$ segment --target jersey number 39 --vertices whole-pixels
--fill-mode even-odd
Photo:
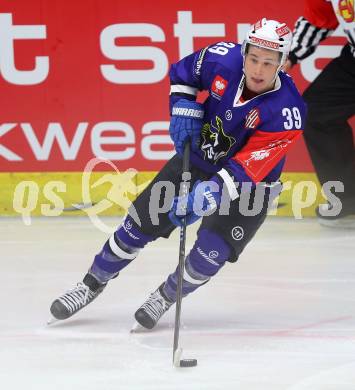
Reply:
[[[287,130],[296,129],[300,129],[302,126],[302,120],[300,112],[298,108],[293,106],[292,110],[286,107],[282,109],[282,115],[285,117],[286,121],[284,121],[284,128]]]

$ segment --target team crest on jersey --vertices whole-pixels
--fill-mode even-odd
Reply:
[[[339,0],[338,6],[340,15],[341,15],[345,22],[350,23],[351,23],[355,21],[355,17],[354,0]]]
[[[214,164],[216,164],[219,159],[227,155],[231,148],[236,142],[235,138],[232,137],[225,134],[223,127],[223,121],[216,115],[216,126],[207,123],[203,126],[202,131],[202,135],[203,141],[201,146],[201,150],[204,151],[204,159]]]
[[[250,128],[255,129],[259,124],[261,120],[260,117],[260,112],[258,108],[254,108],[247,114],[245,122],[245,128]]]
[[[212,96],[219,100],[221,100],[222,97],[226,90],[228,83],[229,82],[220,76],[218,74],[214,79],[212,83],[211,92]]]

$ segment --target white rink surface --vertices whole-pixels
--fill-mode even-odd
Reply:
[[[219,390],[355,390],[355,231],[336,231],[319,226],[314,219],[299,221],[288,219],[269,218],[236,264],[227,264],[217,277],[183,302],[181,341],[185,358],[198,358],[197,368],[176,369],[172,367],[172,353],[174,309],[170,310],[153,332],[129,334],[133,319],[133,314],[145,299],[176,266],[178,255],[178,235],[174,233],[170,240],[161,239],[147,247],[133,263],[114,280],[97,300],[70,320],[46,326],[51,301],[82,278],[93,258],[106,239],[106,235],[95,228],[87,218],[34,219],[31,226],[25,226],[20,219],[0,218],[1,246],[0,387],[7,390],[98,390],[146,389]],[[189,226],[188,247],[192,245],[196,229]],[[116,219],[108,218],[106,222],[114,227]]]

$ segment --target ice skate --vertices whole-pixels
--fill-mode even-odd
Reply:
[[[157,323],[164,313],[171,307],[174,302],[170,301],[163,292],[163,288],[164,284],[162,284],[157,290],[150,294],[150,295],[144,304],[137,310],[135,314],[135,318],[139,325],[147,329],[152,329]]]
[[[70,317],[86,306],[90,303],[102,292],[106,285],[101,283],[92,275],[89,273],[84,277],[83,281],[78,283],[77,286],[70,290],[69,290],[54,301],[51,306],[50,311],[54,318],[54,320],[47,323],[51,324],[57,320],[62,320],[66,319]]]

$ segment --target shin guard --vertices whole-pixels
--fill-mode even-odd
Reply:
[[[103,248],[96,256],[89,272],[93,274],[100,282],[104,283],[118,275],[119,272],[135,259],[141,249],[149,242],[154,240],[140,231],[134,224],[131,218],[128,215],[116,232],[108,239]]]
[[[183,297],[194,291],[202,285],[206,283],[220,270],[231,255],[231,251],[230,247],[225,241],[225,240],[216,233],[203,229],[198,232],[198,237],[190,253],[185,260],[183,280],[183,287],[182,289]],[[176,299],[176,294],[178,274],[178,269],[176,269],[174,273],[170,274],[164,286],[164,292],[170,300],[175,301]]]

